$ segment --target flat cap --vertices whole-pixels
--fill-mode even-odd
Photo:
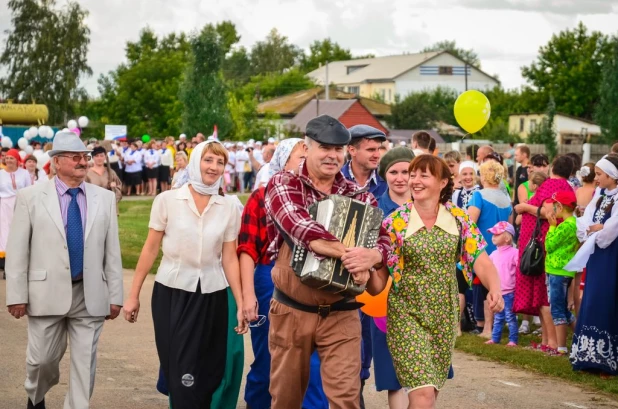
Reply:
[[[392,149],[385,153],[380,160],[378,169],[378,173],[384,180],[386,174],[391,166],[397,163],[404,162],[410,163],[415,157],[414,152],[409,148],[404,146],[400,146]]]
[[[327,115],[321,115],[309,121],[306,127],[306,136],[320,143],[327,145],[348,145],[351,139],[350,133],[340,121]]]
[[[358,139],[362,138],[369,139],[377,139],[381,141],[385,141],[386,137],[385,133],[374,127],[367,125],[355,125],[348,129],[350,132],[352,139]]]

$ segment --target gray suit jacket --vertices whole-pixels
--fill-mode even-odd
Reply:
[[[7,305],[28,304],[28,316],[66,315],[72,304],[72,284],[66,235],[60,209],[60,203],[54,179],[20,190],[17,195],[15,211],[9,234],[6,253]],[[85,235],[83,282],[86,307],[91,316],[105,316],[110,314],[110,304],[123,305],[123,275],[117,221],[115,195],[111,192],[86,182],[87,213]]]

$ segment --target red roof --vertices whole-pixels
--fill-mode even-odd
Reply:
[[[318,101],[314,99],[309,102],[290,122],[288,126],[296,128],[301,132],[305,132],[307,123],[312,119],[320,115],[326,114],[338,120],[345,126],[349,128],[355,125],[367,125],[372,126],[382,131],[388,135],[389,131],[356,99],[348,100],[320,100]]]

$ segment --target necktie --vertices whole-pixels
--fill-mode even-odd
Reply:
[[[84,247],[83,230],[81,214],[77,199],[77,195],[80,190],[79,188],[72,188],[67,191],[71,196],[71,201],[68,207],[67,214],[67,243],[69,252],[71,275],[73,280],[78,279],[82,276],[83,270],[83,257]]]

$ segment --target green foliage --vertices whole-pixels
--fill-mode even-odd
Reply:
[[[310,72],[329,62],[350,60],[353,59],[351,52],[347,49],[342,48],[335,42],[328,38],[321,41],[316,40],[309,46],[310,50],[309,56],[302,54],[301,57],[300,67],[303,72]]]
[[[475,139],[486,139],[498,143],[518,143],[522,141],[518,134],[511,133],[508,128],[508,116],[506,121],[500,117],[493,117],[493,111],[492,116],[486,126],[480,130],[477,134],[474,135]]]
[[[274,27],[264,41],[257,42],[253,47],[251,53],[251,63],[253,74],[283,73],[285,70],[295,66],[303,52],[298,47],[290,43],[287,37],[280,34]]]
[[[242,86],[248,82],[251,76],[252,72],[250,56],[245,47],[242,46],[237,49],[233,50],[225,59],[223,63],[223,74],[225,79],[234,87]]]
[[[400,101],[396,97],[396,101],[392,108],[392,114],[389,120],[389,125],[396,129],[431,129],[435,127],[438,121],[442,121],[448,124],[456,124],[453,111],[453,107],[457,96],[457,92],[449,88],[438,87],[437,89],[430,91],[424,91],[411,93],[404,99]]]
[[[546,152],[551,161],[557,154],[556,133],[554,127],[554,120],[556,112],[556,106],[553,97],[551,96],[547,107],[546,116],[542,121],[539,127],[528,134],[528,142],[532,144],[545,144]]]
[[[447,51],[465,61],[469,64],[478,68],[480,68],[480,60],[477,54],[474,50],[470,49],[467,50],[462,48],[457,47],[456,40],[448,41],[450,40],[445,40],[436,43],[431,46],[425,48],[420,52],[434,52]]]
[[[611,57],[605,62],[600,88],[600,99],[595,111],[595,119],[602,130],[602,142],[610,144],[618,140],[618,37],[614,37],[613,42],[613,51]]]
[[[255,98],[259,101],[266,100],[304,90],[316,87],[316,84],[309,78],[298,68],[293,68],[283,73],[276,73],[260,74],[252,77],[248,84],[236,90],[236,95],[245,98]]]
[[[154,137],[163,137],[169,135],[178,135],[181,131],[181,119],[184,107],[178,98],[180,86],[190,58],[191,50],[189,42],[184,34],[177,35],[173,33],[159,40],[152,30],[147,28],[141,32],[138,42],[127,42],[126,51],[128,63],[120,65],[116,70],[99,78],[99,91],[101,95],[101,103],[95,106],[91,119],[99,120],[103,123],[128,125],[129,134],[133,137],[138,137],[144,134],[148,134]]]
[[[64,124],[67,118],[76,114],[72,111],[75,101],[86,93],[79,85],[80,76],[93,74],[87,62],[90,31],[85,22],[88,12],[82,9],[77,2],[69,1],[61,11],[55,8],[56,4],[55,0],[8,0],[8,7],[12,14],[12,29],[7,31],[8,36],[0,60],[0,66],[5,66],[6,76],[0,80],[0,88],[5,97],[24,102],[36,101],[47,105],[50,112],[49,122],[53,124]]]
[[[599,100],[599,81],[602,75],[602,68],[611,54],[612,46],[607,36],[598,31],[588,32],[586,27],[581,22],[575,29],[563,31],[558,34],[553,35],[548,44],[540,48],[537,60],[529,66],[522,68],[522,75],[536,90],[540,95],[542,102],[546,104],[552,95],[555,99],[556,111],[592,120],[596,104]]]
[[[224,138],[231,130],[233,125],[230,115],[227,98],[227,89],[221,71],[225,55],[225,49],[226,39],[222,37],[212,25],[207,25],[200,33],[191,39],[191,48],[193,52],[190,61],[180,92],[180,99],[184,106],[182,117],[183,131],[189,134],[196,134],[200,132],[210,132],[217,124],[220,138]]]

